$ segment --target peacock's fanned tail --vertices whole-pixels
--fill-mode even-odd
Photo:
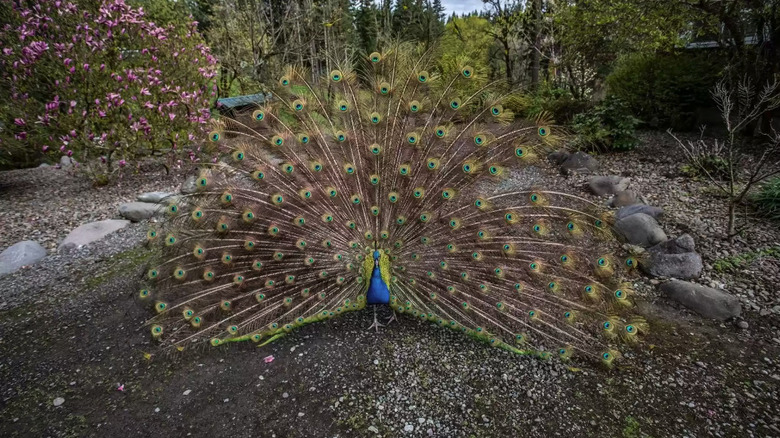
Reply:
[[[215,345],[238,340],[266,341],[302,325],[365,307],[374,249],[382,251],[382,276],[391,291],[390,305],[396,312],[431,321],[514,351],[548,351],[566,358],[575,355],[592,357],[609,364],[619,355],[619,343],[632,343],[647,324],[629,314],[631,290],[619,281],[636,262],[609,255],[614,246],[609,217],[588,200],[547,187],[533,187],[514,176],[557,140],[554,132],[544,119],[522,125],[502,104],[513,97],[500,82],[491,82],[480,70],[465,63],[454,77],[438,77],[431,66],[430,54],[402,44],[384,53],[371,53],[360,69],[343,62],[315,85],[308,71],[289,67],[268,104],[236,119],[222,118],[209,138],[228,158],[202,170],[195,192],[168,207],[170,218],[164,229],[148,233],[151,242],[162,247],[161,261],[147,273],[149,285],[140,296],[153,303],[158,314],[148,322],[153,335],[166,347],[182,347],[205,341]]]

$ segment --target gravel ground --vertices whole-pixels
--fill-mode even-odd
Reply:
[[[73,229],[82,224],[105,219],[120,218],[117,208],[120,203],[135,201],[138,194],[149,191],[177,191],[183,179],[179,170],[167,175],[162,169],[144,169],[143,173],[134,174],[128,171],[116,184],[103,187],[94,187],[90,181],[72,170],[47,167],[0,172],[0,224],[0,251],[21,240],[34,240],[50,251],[55,250],[60,242]]]
[[[699,318],[658,295],[649,279],[638,281],[639,311],[647,317],[653,330],[640,350],[611,372],[580,363],[566,364],[513,355],[419,321],[404,318],[377,333],[365,331],[373,316],[367,310],[303,328],[259,350],[252,343],[189,351],[176,356],[144,358],[154,349],[143,323],[151,314],[135,300],[147,253],[141,244],[148,225],[135,223],[101,241],[65,255],[53,254],[32,267],[0,279],[0,436],[14,436],[298,436],[606,436],[611,437],[780,436],[780,343],[778,314],[772,310],[779,300],[777,259],[760,258],[738,270],[716,271],[713,266],[716,260],[779,243],[777,225],[760,223],[731,247],[715,235],[722,229],[720,199],[710,196],[706,184],[679,177],[670,144],[662,134],[647,134],[639,151],[599,157],[606,172],[632,177],[632,186],[652,204],[666,208],[665,229],[672,238],[686,231],[693,235],[706,263],[703,283],[720,282],[743,299],[748,330]],[[26,237],[46,242],[50,248],[80,223],[116,216],[116,205],[143,191],[177,187],[177,179],[161,180],[160,175],[137,176],[120,187],[95,189],[78,178],[44,169],[0,173],[3,230],[0,249]],[[538,178],[580,190],[585,177],[562,178],[546,171]],[[23,221],[37,219],[38,234]],[[270,354],[276,358],[269,364],[262,359]]]

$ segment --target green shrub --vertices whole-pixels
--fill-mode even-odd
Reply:
[[[504,106],[520,116],[532,119],[538,117],[552,118],[552,122],[556,124],[567,124],[571,121],[575,114],[579,113],[587,109],[587,102],[581,99],[574,97],[571,92],[563,88],[554,87],[546,83],[541,86],[536,92],[527,94],[513,95],[505,102]]]
[[[703,157],[697,165],[691,162],[680,167],[683,174],[689,177],[706,177],[708,173],[710,177],[717,179],[723,179],[729,176],[729,162],[725,159],[716,155],[708,155]]]
[[[573,117],[587,108],[587,102],[581,99],[576,98],[569,90],[563,88],[551,86],[550,84],[543,84],[531,97],[531,104],[528,110],[528,116],[535,117],[541,114],[545,114],[552,117],[556,124],[566,124],[572,121]]]
[[[573,128],[577,136],[575,142],[579,148],[603,151],[623,151],[633,149],[638,142],[634,132],[639,120],[632,116],[625,103],[615,97],[608,97],[590,110],[576,115],[573,121]]]
[[[655,127],[670,127],[675,130],[690,130],[696,127],[697,117],[696,112],[698,108],[714,106],[709,92],[717,81],[720,69],[716,55],[685,52],[677,54],[662,54],[658,55],[632,54],[619,59],[616,67],[606,79],[608,93],[621,98],[641,121]]]
[[[780,177],[776,177],[763,186],[759,192],[753,197],[753,201],[761,214],[776,219],[780,219]]]

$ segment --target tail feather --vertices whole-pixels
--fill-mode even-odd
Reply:
[[[365,307],[374,249],[382,251],[382,276],[391,291],[390,306],[396,311],[452,328],[519,353],[513,345],[555,352],[565,360],[575,354],[611,363],[619,355],[616,343],[632,344],[648,325],[630,314],[629,289],[620,282],[634,266],[608,254],[615,249],[609,218],[594,202],[548,187],[535,187],[519,169],[526,169],[562,137],[545,113],[532,122],[519,122],[504,105],[518,95],[464,62],[454,77],[439,76],[433,66],[434,53],[399,44],[386,52],[370,54],[362,68],[343,61],[316,85],[301,68],[287,68],[271,103],[235,119],[220,118],[209,138],[226,158],[201,172],[197,192],[170,206],[167,230],[149,233],[163,247],[160,263],[147,274],[151,286],[140,294],[154,303],[158,314],[149,321],[154,336],[165,346],[181,346],[195,340],[207,340],[213,345],[236,340],[267,340],[296,327]]]

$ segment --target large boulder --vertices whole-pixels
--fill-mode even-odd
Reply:
[[[148,219],[157,214],[164,212],[165,206],[159,204],[143,202],[131,202],[122,204],[119,207],[119,212],[121,216],[131,221],[136,222],[146,219]]]
[[[71,231],[59,246],[59,250],[71,250],[101,239],[107,235],[125,227],[131,222],[127,220],[121,220],[111,219],[84,224]]]
[[[21,241],[5,249],[0,255],[0,276],[12,273],[24,266],[35,264],[47,255],[47,251],[38,243],[34,241]]]
[[[632,190],[624,190],[616,192],[610,202],[611,206],[616,208],[638,204],[641,202],[638,198],[637,194]]]
[[[655,219],[643,213],[637,213],[616,222],[615,227],[626,239],[630,244],[637,245],[644,247],[649,247],[667,240],[667,236]]]
[[[687,279],[696,278],[700,276],[703,266],[701,255],[695,252],[695,244],[693,239],[689,234],[685,234],[675,239],[666,241],[658,244],[650,248],[646,251],[647,256],[644,262],[640,264],[640,268],[649,275],[656,277],[670,277],[680,279]]]
[[[656,219],[663,217],[664,212],[662,208],[657,207],[644,204],[635,204],[623,207],[619,209],[616,215],[616,219],[620,220],[637,213],[643,213]]]
[[[79,164],[78,163],[75,159],[66,155],[63,155],[60,160],[60,166],[64,168],[64,167],[68,167]]]
[[[196,179],[197,179],[195,175],[189,175],[181,185],[180,190],[181,194],[194,194],[197,190]]]
[[[174,193],[158,191],[153,192],[149,192],[138,195],[137,201],[141,202],[156,203],[166,203],[174,202],[176,198]]]
[[[560,149],[555,151],[548,154],[547,159],[556,165],[560,165],[570,158],[571,153],[564,149]]]
[[[594,176],[589,179],[587,184],[591,191],[598,196],[602,196],[611,194],[615,194],[618,192],[626,190],[630,183],[630,179],[614,175],[607,176]]]
[[[705,317],[723,320],[739,317],[741,313],[741,305],[738,298],[722,290],[715,289],[686,281],[673,280],[660,285],[660,289],[670,298],[681,303],[686,307],[696,312]]]
[[[592,173],[598,170],[599,164],[597,160],[591,156],[581,151],[577,151],[576,153],[570,154],[560,166],[562,173],[567,174],[573,173],[588,174]]]

